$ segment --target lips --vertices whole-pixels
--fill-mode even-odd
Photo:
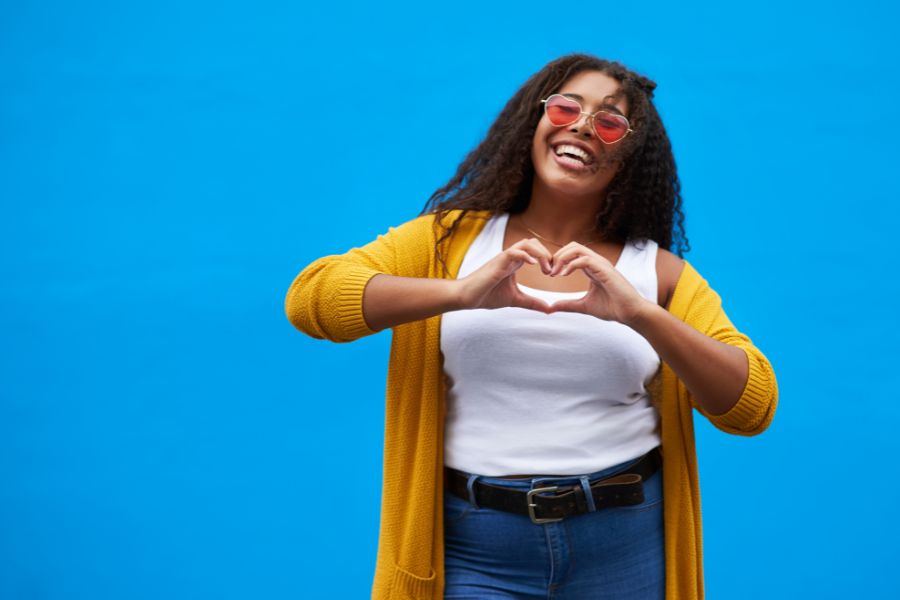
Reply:
[[[578,161],[585,165],[590,165],[597,161],[593,148],[582,142],[574,140],[562,140],[551,144],[551,149],[558,158],[563,157],[569,158],[574,161]]]
[[[578,159],[565,154],[561,155],[562,156],[553,153],[553,159],[558,166],[568,171],[584,172],[589,171],[591,167]]]

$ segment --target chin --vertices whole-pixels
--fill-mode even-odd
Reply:
[[[554,173],[548,177],[536,172],[536,177],[546,189],[564,195],[574,197],[596,196],[600,197],[605,188],[602,183],[595,180],[596,174],[591,181],[587,181],[588,177],[583,176],[579,177],[568,176],[565,174]]]

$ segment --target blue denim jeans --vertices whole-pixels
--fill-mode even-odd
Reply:
[[[661,469],[644,482],[644,502],[634,506],[605,508],[552,523],[535,524],[526,516],[476,506],[446,491],[444,500],[446,600],[522,599],[587,600],[664,600],[665,568],[662,475]],[[549,485],[585,485],[579,475],[546,479],[506,479],[479,476],[478,481],[526,490]],[[621,472],[637,459],[586,475],[588,482]]]

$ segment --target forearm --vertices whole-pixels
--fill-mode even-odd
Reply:
[[[749,371],[747,354],[742,349],[710,338],[679,319],[658,305],[648,302],[647,308],[629,325],[651,344],[662,360],[666,362],[683,382],[701,407],[711,415],[724,414],[738,402],[748,381]]]
[[[365,320],[369,327],[376,331],[402,324],[427,318],[463,308],[460,293],[460,281],[453,279],[399,277],[385,274],[377,274],[370,279],[365,289],[363,297],[363,311]]]

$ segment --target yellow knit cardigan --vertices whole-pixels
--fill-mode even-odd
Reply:
[[[379,546],[372,595],[373,600],[440,600],[444,594],[443,486],[444,380],[440,347],[440,316],[394,327],[387,383],[384,464]],[[661,416],[667,600],[687,600],[703,598],[700,497],[691,408],[696,408],[721,430],[738,435],[755,435],[765,430],[772,420],[777,402],[777,383],[770,363],[747,336],[737,331],[721,307],[720,298],[688,262],[679,280],[668,311],[713,339],[744,349],[748,357],[749,377],[739,402],[725,414],[712,417],[695,404],[690,393],[664,362],[650,389]],[[315,260],[298,275],[288,291],[285,307],[290,323],[314,338],[346,342],[374,333],[363,320],[362,294],[369,279],[379,273],[418,278],[455,277],[468,247],[492,215],[489,211],[467,211],[453,236],[441,243],[448,274],[436,258],[435,243],[443,226],[457,219],[462,211],[452,211],[440,224],[434,215],[423,215],[389,231],[365,246]]]

